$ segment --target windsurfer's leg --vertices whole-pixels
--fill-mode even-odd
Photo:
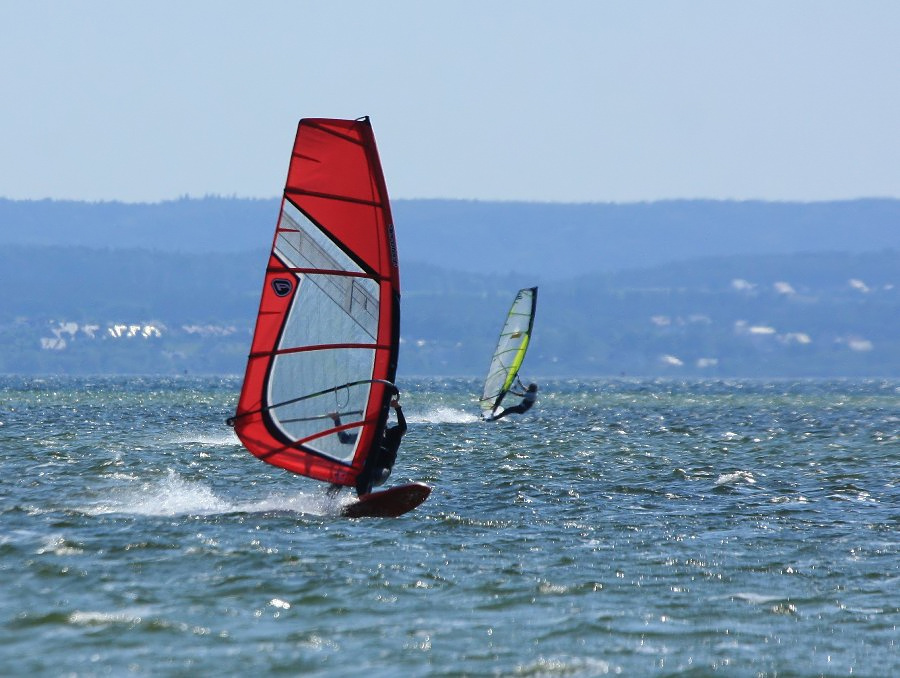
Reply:
[[[370,475],[365,469],[357,478],[355,488],[358,496],[360,497],[371,492],[372,486]]]
[[[510,414],[522,414],[526,409],[520,404],[505,409],[499,414],[494,418],[497,419],[506,416]]]
[[[380,486],[384,484],[390,475],[392,468],[384,466],[381,466],[377,468],[376,467],[373,482],[373,486]]]

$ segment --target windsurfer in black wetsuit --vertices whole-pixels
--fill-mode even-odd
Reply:
[[[534,404],[537,398],[538,386],[534,383],[530,383],[525,391],[518,391],[510,388],[509,393],[523,397],[523,399],[518,405],[500,410],[489,418],[490,421],[498,420],[510,414],[521,414],[529,410]]]
[[[357,479],[356,489],[359,496],[371,492],[373,487],[382,485],[390,475],[403,437],[407,430],[407,424],[398,397],[394,397],[390,403],[396,414],[397,424],[386,428],[378,448],[371,454],[364,470]]]

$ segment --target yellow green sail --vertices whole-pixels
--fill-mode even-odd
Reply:
[[[515,383],[529,345],[533,327],[537,296],[537,287],[521,289],[517,294],[508,313],[498,339],[485,382],[482,396],[479,401],[484,417],[489,418]]]

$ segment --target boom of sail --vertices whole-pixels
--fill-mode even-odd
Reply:
[[[508,313],[498,339],[497,345],[493,354],[481,397],[479,401],[483,417],[489,419],[501,404],[504,398],[516,382],[518,374],[527,350],[532,332],[537,300],[537,287],[521,289],[517,294]]]
[[[261,460],[304,476],[341,485],[353,485],[365,466],[366,458],[381,438],[387,420],[397,365],[400,297],[398,263],[389,200],[369,118],[355,120],[303,119],[299,123],[264,281],[256,325],[236,414],[230,421],[244,446]]]

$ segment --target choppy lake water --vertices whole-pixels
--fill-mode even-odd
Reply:
[[[627,676],[900,676],[900,385],[899,381],[543,381],[538,406],[524,416],[491,423],[478,421],[475,380],[412,380],[400,383],[410,427],[389,485],[419,479],[435,487],[427,503],[400,519],[344,519],[319,484],[266,465],[247,453],[223,422],[234,409],[240,380],[212,378],[0,378],[0,675],[25,675]]]

